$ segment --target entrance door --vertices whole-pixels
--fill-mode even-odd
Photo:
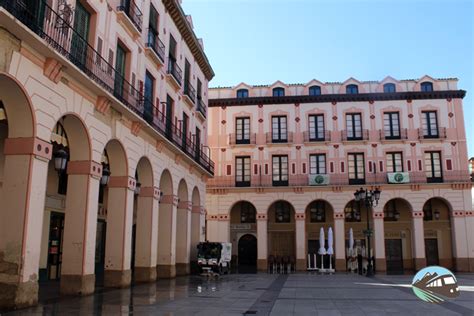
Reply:
[[[439,264],[438,243],[436,238],[428,238],[430,239],[425,239],[425,253],[427,266],[438,265],[440,265]]]
[[[72,40],[71,49],[71,53],[73,57],[73,61],[79,68],[84,69],[86,65],[87,48],[87,44],[89,32],[90,18],[90,14],[78,0],[76,6],[74,18],[74,30]]]
[[[124,49],[119,45],[117,45],[116,62],[115,84],[114,89],[115,96],[122,100],[124,89],[125,67],[126,53]]]
[[[51,280],[59,279],[61,274],[62,254],[62,246],[64,227],[64,214],[60,213],[52,212],[50,219],[49,241],[48,248],[48,266],[47,264],[48,279]]]
[[[386,264],[387,270],[387,274],[403,274],[403,265],[402,248],[402,244],[401,239],[385,239]]]
[[[257,264],[257,241],[256,237],[250,234],[246,234],[239,239],[238,246],[238,258],[239,272],[255,272]]]
[[[106,231],[106,224],[105,220],[101,220],[99,219],[97,223],[96,244],[95,262],[95,266],[96,284],[101,285],[103,284],[103,280],[105,264],[105,253]]]

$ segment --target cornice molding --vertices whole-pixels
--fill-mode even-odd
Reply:
[[[208,81],[210,81],[215,75],[213,70],[194,32],[188,22],[186,16],[181,7],[176,0],[162,0],[163,4],[173,20],[197,62],[202,70]]]
[[[209,99],[209,107],[228,106],[241,106],[265,104],[284,104],[307,103],[351,102],[403,100],[439,99],[460,99],[464,98],[466,91],[464,90],[442,90],[444,91],[420,92],[406,92],[384,93],[372,93],[350,94],[326,94],[314,96],[304,95],[277,97],[270,96],[266,97],[233,98],[213,99]]]

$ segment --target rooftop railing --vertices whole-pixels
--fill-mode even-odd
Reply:
[[[74,28],[46,3],[42,1],[35,2],[33,6],[19,0],[0,0],[0,6],[4,8],[33,32],[41,38],[52,48],[67,59],[91,79],[117,98],[124,106],[148,122],[156,131],[175,145],[187,155],[212,174],[214,173],[214,163],[204,151],[185,137],[181,138],[190,143],[190,146],[182,146],[182,142],[172,136],[171,131],[177,128],[170,122],[166,121],[165,117],[150,101],[146,101],[143,95],[136,89],[83,38]],[[45,10],[39,10],[39,5],[43,6]]]

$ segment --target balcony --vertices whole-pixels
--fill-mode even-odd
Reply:
[[[425,184],[431,183],[424,172],[404,172],[408,176],[409,182],[397,183],[390,182],[387,173],[383,172],[381,173],[367,173],[364,179],[357,179],[355,182],[349,179],[347,173],[343,174],[330,174],[320,175],[322,179],[316,179],[318,175],[288,175],[288,181],[281,181],[275,185],[272,180],[272,175],[255,175],[251,176],[250,183],[246,183],[247,187],[259,188],[264,187],[278,187],[282,186],[291,187],[335,186],[356,185],[363,183],[366,185],[396,185]],[[241,185],[236,183],[235,176],[217,176],[207,181],[207,188],[227,188],[240,187]],[[442,179],[442,183],[471,183],[469,172],[467,171],[444,171]]]
[[[288,132],[285,134],[275,135],[274,136],[272,132],[267,132],[266,135],[266,143],[269,144],[289,144],[293,143],[293,132]]]
[[[142,31],[143,17],[142,13],[136,4],[134,0],[121,0],[120,4],[117,8],[117,17],[118,21],[124,25],[129,31],[137,37],[139,37]]]
[[[34,40],[43,41],[44,46],[40,49],[53,50],[71,63],[65,67],[67,71],[83,72],[85,80],[90,79],[90,86],[101,93],[107,92],[114,101],[113,95],[122,107],[123,106],[129,110],[132,117],[140,117],[144,122],[148,122],[158,135],[158,137],[166,138],[181,151],[212,175],[214,172],[214,164],[207,154],[197,149],[192,145],[183,150],[182,142],[169,136],[168,129],[172,130],[173,126],[172,122],[166,122],[163,114],[158,111],[151,101],[145,100],[142,94],[136,89],[96,51],[55,11],[45,3],[44,16],[49,18],[39,21],[37,12],[30,12],[21,0],[1,0],[0,5],[39,37]],[[58,29],[57,25],[64,26]]]
[[[207,116],[207,112],[205,103],[203,101],[199,96],[197,99],[198,101],[196,105],[196,108],[198,116],[199,117],[204,121],[205,120]]]
[[[309,131],[305,131],[304,133],[303,131],[303,138],[305,143],[308,143],[327,142],[331,141],[331,135],[330,131],[325,131],[321,134],[323,135],[316,133],[310,133]]]
[[[233,146],[238,145],[256,145],[256,133],[250,133],[248,138],[242,139],[237,139],[237,135],[234,133],[230,133],[229,136],[229,145]]]
[[[184,90],[183,88],[184,95],[184,99],[187,104],[192,108],[194,107],[194,105],[196,98],[196,91],[194,87],[192,86],[190,82],[186,80],[184,83]]]
[[[431,133],[426,129],[418,128],[418,136],[419,140],[435,139],[436,140],[446,139],[447,137],[446,128],[444,127],[440,127],[442,128],[438,128],[433,134],[433,131],[431,131]]]
[[[159,68],[163,66],[165,58],[165,46],[156,34],[150,30],[148,30],[148,34],[146,46],[145,50],[145,54],[151,58],[157,66]]]
[[[175,88],[177,91],[181,87],[182,77],[182,71],[180,67],[178,65],[175,59],[174,59],[170,57],[169,56],[168,61],[167,77],[170,82]]]
[[[369,131],[366,129],[365,129],[358,131],[354,131],[342,130],[341,133],[341,137],[342,141],[365,141],[369,140]]]
[[[385,131],[383,130],[379,130],[379,139],[382,141],[388,141],[407,140],[408,138],[408,133],[406,128],[402,129],[400,129],[399,134],[400,135],[395,135],[395,133],[391,134],[389,133],[385,133]]]

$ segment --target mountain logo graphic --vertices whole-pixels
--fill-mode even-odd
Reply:
[[[440,303],[448,299],[459,297],[459,289],[456,278],[452,272],[445,268],[438,266],[430,266],[420,270],[414,277],[412,283],[412,287],[413,291],[417,297],[426,302],[435,303]]]

